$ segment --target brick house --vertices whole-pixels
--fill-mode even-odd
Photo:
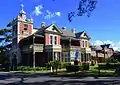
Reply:
[[[33,27],[33,20],[26,17],[26,14],[23,9],[22,9],[17,17],[13,20],[11,25],[12,29],[12,36],[13,34],[12,43],[11,55],[10,59],[11,65],[13,59],[16,58],[17,65],[18,64],[32,66],[39,66],[49,62],[50,61],[54,60],[58,60],[61,62],[72,62],[76,59],[74,58],[77,57],[78,61],[83,62],[90,61],[91,51],[89,39],[90,41],[90,38],[86,32],[85,31],[76,33],[75,30],[75,29],[68,30],[64,27],[60,29],[58,27],[56,24],[52,24],[47,26],[44,22],[42,22],[40,27],[36,29],[34,28]]]
[[[91,56],[96,63],[102,63],[106,61],[104,61],[105,59],[106,58],[112,57],[114,52],[113,48],[108,47],[111,45],[109,44],[105,44],[103,45],[95,46],[91,46]]]

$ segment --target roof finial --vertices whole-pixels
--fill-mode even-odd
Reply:
[[[22,10],[21,10],[20,14],[21,13],[27,14],[25,13],[23,7],[24,9],[24,5],[22,4],[20,5]]]
[[[21,4],[22,12],[24,7],[24,6],[25,5]]]

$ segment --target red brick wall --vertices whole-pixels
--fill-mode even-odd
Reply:
[[[47,33],[45,33],[45,43],[46,45],[49,44],[49,34]]]
[[[58,44],[59,46],[60,44],[60,42],[61,36],[58,36],[58,42],[57,40]]]
[[[82,48],[83,44],[82,45],[82,40],[80,40],[80,48]]]
[[[33,33],[32,32],[32,25],[30,24],[29,23],[28,28],[29,34]]]
[[[21,35],[24,27],[23,24],[23,23],[20,23],[19,32]]]
[[[23,30],[24,32],[24,25],[25,24],[21,23],[20,22],[19,32],[21,35]],[[27,29],[30,34],[32,33],[32,25],[30,24],[28,24],[28,28]]]

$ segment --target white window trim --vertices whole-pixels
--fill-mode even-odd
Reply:
[[[88,48],[88,42],[90,42],[86,40],[82,40],[82,47],[84,48]],[[87,41],[87,46],[86,44]],[[84,43],[84,47],[83,45]]]
[[[58,45],[58,36],[57,35],[49,34],[49,43],[50,45]],[[55,43],[55,35],[57,39],[56,40],[56,44]],[[50,38],[52,35],[52,44],[51,43],[51,38]]]

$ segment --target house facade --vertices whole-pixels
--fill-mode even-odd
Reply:
[[[105,58],[106,59],[113,56],[114,52],[113,48],[108,47],[111,45],[109,44],[105,44],[103,45],[95,46],[91,46],[91,58],[92,56],[91,60],[92,59],[97,63],[104,63],[105,62]]]
[[[91,54],[90,41],[89,43],[90,38],[86,32],[80,32],[76,33],[75,30],[76,29],[67,30],[66,27],[62,27],[61,29],[55,24],[47,25],[43,22],[42,22],[40,27],[36,29],[34,28],[33,27],[33,20],[26,17],[26,14],[23,9],[22,9],[17,17],[13,20],[11,25],[12,29],[12,36],[13,34],[12,42],[12,46],[10,59],[11,65],[16,58],[17,65],[18,64],[22,65],[37,66],[43,65],[46,63],[53,60],[58,60],[61,62],[72,62],[76,59],[80,62],[85,62],[90,60]]]

